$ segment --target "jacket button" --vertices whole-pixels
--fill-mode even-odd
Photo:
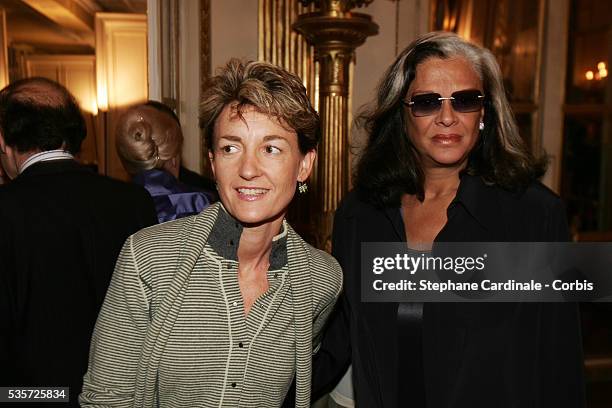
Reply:
[[[234,382],[232,382],[231,385],[232,388],[235,388],[236,387],[236,383]]]
[[[239,342],[238,346],[240,347],[238,348],[243,348],[243,343],[241,342]]]

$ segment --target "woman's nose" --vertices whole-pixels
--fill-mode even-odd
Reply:
[[[441,124],[445,126],[450,126],[457,121],[457,114],[453,108],[450,99],[446,99],[441,101],[441,106],[439,111],[437,115],[437,121]]]
[[[239,175],[243,178],[249,180],[254,178],[260,175],[260,169],[259,165],[258,160],[255,153],[249,152],[245,152],[241,159],[239,170]]]

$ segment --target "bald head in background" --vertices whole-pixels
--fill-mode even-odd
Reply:
[[[49,107],[55,109],[62,106],[66,106],[71,101],[72,97],[68,94],[66,89],[56,82],[40,77],[35,77],[14,82],[5,88],[0,93],[0,99],[6,95],[12,97],[13,100],[34,105],[41,107]]]
[[[73,155],[79,152],[82,141],[86,136],[86,126],[79,107],[75,99],[66,88],[59,84],[45,78],[29,78],[14,82],[0,91],[0,160],[5,171],[10,178],[15,178],[20,172],[21,166],[30,156],[42,152],[56,150],[61,150]]]

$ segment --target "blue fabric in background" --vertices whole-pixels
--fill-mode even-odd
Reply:
[[[156,208],[159,223],[176,219],[196,214],[200,212],[211,204],[213,200],[213,195],[205,191],[184,184],[180,182],[171,174],[165,171],[157,169],[153,169],[139,173],[133,177],[133,182],[143,186],[149,193],[152,197]]]

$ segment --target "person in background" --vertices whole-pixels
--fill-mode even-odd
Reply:
[[[311,247],[291,228],[284,217],[299,185],[306,182],[312,169],[320,133],[319,117],[311,105],[302,81],[296,76],[270,63],[232,60],[208,84],[200,106],[200,123],[221,200],[198,214],[146,229],[130,237],[121,254],[92,339],[89,367],[80,400],[83,407],[113,406],[166,407],[217,407],[272,408],[281,406],[294,377],[296,382],[295,404],[299,408],[310,408],[311,372],[312,355],[318,347],[322,330],[342,287],[342,273],[337,263],[329,254]]]
[[[213,202],[218,201],[218,197],[216,193],[216,188],[214,180],[189,169],[181,165],[179,170],[179,174],[178,179],[183,183],[191,187],[203,190],[208,192],[213,196],[212,198]]]
[[[86,136],[85,123],[74,97],[61,85],[43,78],[32,78],[15,82],[0,91],[0,161],[11,182],[0,187],[0,386],[69,387],[70,403],[62,406],[79,407],[77,398],[87,366],[88,349],[92,331],[120,249],[127,237],[142,228],[157,223],[154,206],[150,196],[142,187],[114,180],[97,174],[76,162],[74,158]],[[44,406],[46,402],[37,402],[35,406]]]
[[[315,395],[335,384],[351,361],[356,407],[428,407],[432,408],[491,407],[584,407],[583,361],[578,308],[575,303],[361,303],[361,245],[365,242],[404,242],[415,252],[431,248],[436,242],[556,242],[570,239],[562,200],[538,181],[547,163],[531,154],[520,136],[504,90],[501,71],[492,53],[451,33],[436,32],[423,35],[401,52],[382,79],[373,109],[363,118],[370,138],[356,170],[355,188],[342,202],[334,218],[333,251],[345,273],[345,291],[315,359],[313,376]]]
[[[124,167],[135,183],[144,186],[153,198],[160,223],[191,215],[197,214],[209,205],[213,199],[214,195],[203,190],[187,186],[178,180],[181,163],[181,151],[183,143],[183,138],[179,121],[173,111],[164,104],[154,101],[149,102],[131,107],[121,116],[117,125],[116,135],[117,151]]]

